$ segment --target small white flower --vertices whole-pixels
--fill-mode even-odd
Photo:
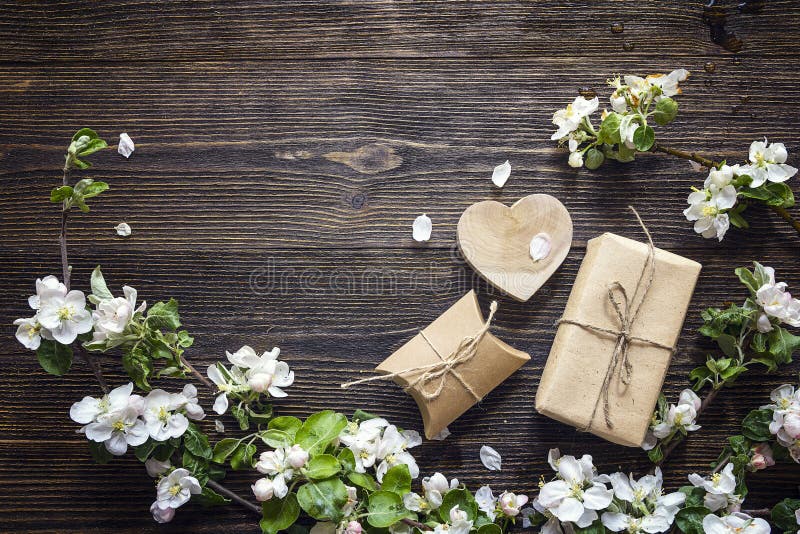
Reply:
[[[542,232],[533,237],[530,242],[529,251],[530,255],[534,262],[537,262],[547,258],[549,256],[551,249],[551,245],[550,236],[546,233]]]
[[[293,469],[299,469],[305,466],[309,459],[309,453],[303,449],[300,445],[295,444],[286,451],[287,462]]]
[[[558,479],[542,485],[537,501],[562,522],[571,522],[584,529],[598,518],[597,511],[607,508],[613,499],[614,492],[610,490],[602,483],[595,480],[596,475],[591,456],[585,455],[579,460],[572,456],[564,456],[557,459],[557,467]]]
[[[145,461],[145,467],[148,475],[154,478],[156,478],[168,471],[172,466],[171,462],[168,460],[164,461],[160,461],[154,458],[151,458]]]
[[[486,514],[493,522],[496,517],[498,499],[494,497],[492,490],[489,485],[484,485],[477,490],[474,497],[479,509]]]
[[[48,293],[55,293],[66,297],[67,291],[66,286],[62,283],[53,275],[49,275],[42,279],[37,279],[35,284],[36,290],[36,294],[29,297],[28,302],[32,310],[39,310],[41,306],[41,299],[43,294]]]
[[[661,74],[648,76],[647,79],[651,84],[661,88],[663,96],[670,97],[682,93],[678,83],[685,81],[691,74],[685,69],[677,69],[666,75]]]
[[[68,345],[74,342],[78,335],[88,332],[93,328],[92,315],[86,308],[86,300],[83,292],[76,290],[69,291],[65,296],[60,290],[46,290],[40,296],[40,309],[37,315],[39,323],[46,328],[55,340],[64,345]]]
[[[188,418],[197,421],[204,419],[205,415],[204,411],[198,400],[196,387],[192,384],[185,384],[181,394],[178,395],[176,399],[178,405],[178,409],[182,409]]]
[[[590,100],[586,99],[582,96],[577,96],[575,100],[564,109],[557,110],[553,116],[553,124],[557,126],[558,130],[551,136],[551,140],[559,140],[576,130],[584,118],[598,110],[599,102],[597,96]]]
[[[424,498],[422,501],[422,508],[433,510],[439,508],[443,501],[443,495],[452,489],[455,489],[458,485],[458,479],[453,479],[448,483],[447,479],[442,474],[437,472],[433,476],[423,478],[422,485],[424,492]]]
[[[223,433],[225,432],[225,428],[224,423],[219,419],[214,420],[215,430],[218,433]]]
[[[131,236],[132,230],[129,224],[125,222],[122,222],[115,226],[114,228],[117,234],[122,237],[126,237]]]
[[[774,269],[770,267],[764,267],[764,271],[769,275],[769,280],[758,289],[756,295],[756,301],[763,309],[768,316],[773,317],[784,323],[797,327],[800,326],[800,300],[794,298],[786,290],[787,284],[783,282],[776,283],[774,276]],[[769,318],[765,319],[759,318],[758,326],[760,330],[768,331],[772,329]],[[769,321],[769,329],[766,328]]]
[[[168,475],[160,480],[157,487],[157,498],[156,505],[161,509],[171,508],[175,509],[181,506],[190,500],[192,494],[197,494],[201,493],[202,489],[197,479],[186,469],[182,468],[177,468]]]
[[[528,501],[528,497],[524,495],[519,495],[509,492],[505,492],[499,497],[498,501],[500,508],[505,515],[509,517],[515,517],[519,514],[521,509]]]
[[[706,238],[716,237],[721,242],[730,225],[729,216],[724,211],[733,207],[736,203],[737,192],[733,186],[729,185],[714,193],[703,191],[697,191],[690,194],[687,201],[691,205],[683,212],[688,221],[695,221],[694,228],[695,232]]]
[[[134,151],[135,147],[134,143],[130,137],[127,133],[121,133],[118,148],[118,153],[128,159]]]
[[[492,471],[497,471],[501,470],[501,465],[502,459],[500,454],[496,450],[489,446],[483,445],[481,448],[479,453],[481,461],[485,468]]]
[[[503,187],[510,176],[511,172],[511,166],[508,160],[503,163],[499,165],[494,168],[493,173],[491,179],[494,185],[499,188]]]
[[[137,313],[142,313],[146,307],[145,301],[137,309],[137,290],[129,286],[123,286],[124,297],[118,297],[100,300],[96,305],[96,309],[92,313],[92,318],[94,322],[93,342],[100,342],[121,337],[133,317]]]
[[[147,430],[151,437],[157,441],[165,441],[171,438],[178,438],[186,432],[189,422],[186,416],[176,411],[180,406],[180,396],[171,394],[161,389],[155,389],[150,392],[145,399],[145,407],[143,415]]]
[[[742,501],[741,497],[735,494],[736,484],[736,479],[733,473],[734,464],[728,463],[721,472],[712,474],[707,480],[696,474],[689,475],[688,479],[695,487],[701,487],[707,492],[704,498],[704,505],[713,512],[726,508],[729,512],[737,510]]]
[[[42,327],[39,323],[36,316],[29,318],[24,318],[16,319],[13,324],[18,327],[15,336],[20,343],[28,349],[32,350],[36,350],[40,347],[43,332],[42,331]]]
[[[285,362],[277,360],[281,350],[276,346],[270,351],[266,351],[260,357],[250,346],[244,346],[234,353],[226,352],[229,361],[239,368],[244,369],[248,387],[260,393],[266,392],[273,397],[285,397],[288,395],[280,388],[291,386],[294,381],[294,374]]]
[[[382,460],[376,469],[376,479],[381,483],[386,472],[392,467],[402,464],[407,465],[412,479],[419,477],[419,468],[415,459],[407,450],[421,444],[422,440],[418,432],[407,430],[400,432],[395,425],[389,425],[384,429],[383,434],[378,441],[378,446],[376,452],[376,458]]]
[[[294,470],[288,461],[287,453],[287,449],[279,448],[272,451],[268,451],[261,454],[255,467],[259,472],[273,477],[271,481],[273,494],[277,498],[281,499],[285,497],[289,489],[286,481],[291,481],[294,475]]]
[[[571,152],[568,158],[568,166],[575,168],[579,168],[583,166],[584,162],[583,156],[582,152],[575,151]]]
[[[738,171],[738,166],[732,167],[728,165],[722,165],[719,169],[715,168],[711,168],[707,177],[704,183],[704,188],[709,190],[713,194],[732,184],[733,177],[739,173],[734,173],[734,169]]]
[[[432,221],[426,214],[422,214],[415,219],[412,225],[412,236],[415,241],[420,242],[425,242],[430,239],[432,231]]]
[[[703,520],[703,529],[706,534],[770,534],[771,528],[765,520],[758,518],[752,518],[745,514],[735,513],[723,517],[719,517],[713,514],[706,515]]]
[[[468,534],[472,528],[473,524],[473,521],[468,520],[468,516],[466,511],[460,510],[458,505],[457,505],[450,509],[449,514],[450,521],[449,528],[442,528],[444,525],[438,525],[439,532],[445,532],[448,534]]]
[[[749,158],[750,164],[741,167],[741,173],[750,176],[752,180],[750,187],[756,188],[768,181],[777,183],[786,181],[797,173],[798,169],[785,163],[788,155],[783,143],[774,143],[768,144],[766,137],[763,141],[754,141],[751,145],[749,151]]]
[[[70,410],[70,416],[74,421],[84,425],[78,432],[85,434],[88,439],[99,443],[103,443],[108,451],[115,455],[124,455],[128,447],[142,445],[149,437],[145,424],[139,417],[143,409],[143,399],[137,395],[131,395],[133,384],[129,383],[114,389],[102,398],[85,397],[80,401],[73,404]]]

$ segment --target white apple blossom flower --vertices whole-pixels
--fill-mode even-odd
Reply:
[[[510,176],[511,172],[511,167],[510,163],[507,159],[505,162],[499,165],[494,168],[493,173],[491,179],[494,185],[499,188],[502,188],[505,184]]]
[[[469,520],[466,511],[460,509],[458,505],[455,505],[449,512],[450,524],[438,524],[434,529],[435,534],[468,534],[472,528],[473,524],[473,521]]]
[[[39,323],[36,316],[29,318],[20,318],[15,320],[13,324],[18,327],[15,336],[18,341],[29,350],[36,350],[40,347],[43,332],[42,327]]]
[[[665,532],[669,530],[680,507],[685,502],[685,496],[681,491],[663,495],[663,478],[661,470],[657,467],[653,475],[646,475],[637,480],[631,475],[626,476],[622,473],[598,476],[597,480],[611,483],[616,498],[620,500],[631,504],[632,513],[614,512],[604,512],[601,517],[601,521],[606,528],[615,532],[622,531],[656,533]]]
[[[122,223],[117,224],[114,228],[117,234],[122,237],[126,237],[131,236],[132,230],[129,224],[125,222],[120,222]]]
[[[309,459],[309,453],[303,449],[300,445],[295,444],[286,450],[286,459],[288,464],[295,469],[299,469],[305,466]]]
[[[709,174],[704,183],[704,188],[708,190],[713,194],[732,184],[734,177],[739,175],[741,172],[738,165],[730,166],[725,164],[718,169],[713,167],[709,170]]]
[[[784,384],[775,389],[771,392],[770,397],[772,403],[761,407],[764,409],[770,409],[776,412],[783,414],[793,411],[800,411],[800,390],[796,391],[794,386],[789,384]]]
[[[765,520],[758,518],[753,518],[745,514],[739,513],[734,513],[723,517],[720,517],[713,514],[706,515],[703,520],[703,529],[706,534],[770,534],[771,528]]]
[[[207,374],[208,378],[216,385],[220,393],[216,398],[212,408],[215,413],[221,415],[226,412],[229,405],[227,395],[250,391],[247,385],[247,379],[244,374],[238,367],[233,366],[230,370],[220,363],[217,363],[208,367]]]
[[[607,508],[613,499],[613,491],[608,489],[604,484],[596,480],[596,472],[592,463],[591,456],[585,455],[579,460],[572,456],[564,456],[556,459],[558,479],[547,483],[542,486],[537,501],[562,522],[571,522],[584,529],[598,518],[597,511]]]
[[[584,165],[583,152],[577,151],[571,151],[568,158],[568,165],[573,168],[580,168]],[[574,142],[571,139],[570,143]]]
[[[54,290],[45,290],[40,296],[40,308],[37,315],[39,323],[48,330],[53,339],[62,344],[68,345],[74,342],[77,336],[90,331],[93,325],[91,313],[86,308],[86,300],[83,292],[76,290],[72,290],[65,294],[59,289]]]
[[[178,468],[160,480],[157,486],[157,495],[156,506],[162,510],[169,508],[175,509],[181,506],[190,500],[191,495],[201,493],[202,489],[197,479],[185,468]]]
[[[268,451],[261,454],[255,467],[261,473],[272,477],[272,487],[273,495],[280,499],[284,498],[288,492],[288,487],[287,482],[292,480],[294,474],[294,470],[288,460],[287,449],[282,448],[278,448],[273,451]]]
[[[489,446],[483,445],[481,448],[479,453],[480,459],[485,468],[492,471],[500,471],[502,460],[501,455],[496,450]]]
[[[261,393],[268,392],[271,397],[286,397],[287,395],[281,388],[291,386],[294,381],[294,374],[286,363],[277,359],[281,350],[276,346],[270,351],[266,351],[259,357],[251,347],[245,345],[234,353],[226,352],[229,361],[244,371],[248,384],[252,390]]]
[[[767,332],[773,329],[769,317],[773,317],[781,322],[796,327],[800,326],[800,300],[794,299],[790,293],[786,291],[787,286],[785,282],[775,282],[775,273],[773,268],[764,266],[764,270],[769,279],[756,291],[756,301],[768,317],[764,320],[760,316],[757,325],[759,331]]]
[[[577,96],[575,100],[564,109],[557,110],[553,116],[553,124],[557,126],[558,130],[551,136],[551,140],[559,140],[576,130],[585,117],[593,113],[598,109],[599,101],[597,97],[590,99],[586,99],[582,96]]]
[[[36,290],[36,294],[28,298],[29,307],[34,310],[39,310],[41,306],[41,298],[44,293],[55,293],[66,297],[67,291],[66,286],[62,283],[53,275],[49,275],[41,279],[37,279],[35,284]]]
[[[688,479],[694,486],[703,488],[706,492],[704,499],[704,505],[713,512],[724,509],[730,512],[737,511],[743,499],[738,495],[734,494],[736,487],[736,478],[733,472],[734,467],[732,463],[728,463],[721,472],[715,473],[708,478],[704,478],[697,474],[690,474]]]
[[[494,495],[489,485],[484,485],[477,490],[474,497],[480,511],[484,512],[490,520],[494,521],[497,513],[497,505],[498,499]]]
[[[107,339],[113,339],[121,336],[136,313],[142,313],[146,308],[146,302],[142,302],[140,306],[136,308],[137,294],[136,289],[129,286],[123,286],[124,297],[118,297],[100,300],[96,305],[96,309],[92,313],[92,318],[94,322],[93,342],[101,342]]]
[[[681,90],[678,83],[685,81],[691,74],[685,69],[677,69],[666,75],[662,74],[651,75],[647,77],[649,83],[660,88],[663,96],[670,97],[680,94]]]
[[[701,428],[696,422],[697,414],[701,404],[701,399],[690,389],[684,389],[680,395],[678,405],[670,405],[665,420],[659,422],[651,427],[654,436],[659,439],[667,438],[676,428],[681,428],[687,432],[695,431]]]
[[[515,517],[519,514],[521,509],[528,501],[528,497],[524,495],[517,495],[511,492],[505,492],[499,496],[498,502],[499,506],[504,515],[508,517]]]
[[[716,237],[721,242],[730,225],[729,217],[724,211],[733,207],[736,203],[737,193],[735,187],[729,185],[714,193],[705,190],[692,192],[689,196],[687,202],[691,205],[683,212],[687,220],[695,222],[694,227],[695,232],[706,238]]]
[[[274,495],[274,489],[272,480],[268,478],[260,478],[255,483],[250,486],[256,499],[261,502],[270,500]]]
[[[385,428],[381,437],[378,442],[378,447],[376,453],[377,459],[381,460],[376,469],[376,479],[381,483],[386,472],[391,468],[397,465],[403,464],[407,465],[412,479],[419,477],[419,468],[415,459],[407,450],[421,444],[422,440],[418,432],[411,430],[405,430],[400,432],[395,425],[390,425]]]
[[[361,473],[365,473],[367,468],[373,467],[378,458],[379,443],[381,435],[384,429],[389,426],[389,422],[382,418],[374,418],[360,423],[350,422],[345,428],[340,435],[340,441],[352,451],[354,455],[356,464],[355,471]]]
[[[412,225],[412,236],[415,241],[420,242],[425,242],[430,239],[432,231],[432,221],[426,214],[422,214],[415,219]]]
[[[759,443],[758,445],[752,448],[752,452],[751,459],[748,465],[749,469],[753,471],[762,470],[775,465],[772,448],[770,447],[768,443]]]
[[[150,392],[145,399],[145,405],[143,416],[148,433],[155,441],[165,441],[171,438],[178,438],[186,432],[189,422],[185,415],[177,411],[180,406],[180,399],[178,395],[174,395],[160,389],[155,389]]]
[[[186,416],[190,419],[198,421],[204,419],[205,415],[203,408],[200,406],[197,395],[197,388],[192,384],[185,384],[181,393],[176,396],[177,409],[183,410]]]
[[[749,158],[750,164],[741,167],[741,173],[749,176],[752,180],[750,187],[756,188],[768,181],[777,183],[786,181],[797,173],[798,169],[785,163],[788,155],[784,143],[769,143],[765,137],[764,141],[754,141],[751,145],[749,151]]]
[[[149,437],[145,424],[139,417],[143,409],[143,399],[137,395],[131,395],[133,384],[129,383],[113,390],[100,399],[86,396],[80,401],[73,404],[70,410],[70,417],[76,422],[84,425],[78,433],[84,433],[89,440],[104,444],[107,450],[114,455],[124,455],[128,447],[142,445]]]
[[[458,486],[458,479],[453,479],[448,483],[447,479],[442,474],[437,472],[433,476],[424,478],[422,482],[423,492],[422,496],[412,492],[404,495],[403,500],[407,509],[418,512],[434,510],[439,508],[443,501],[443,495]]]
[[[157,478],[172,468],[172,464],[169,460],[161,461],[154,458],[150,458],[145,461],[145,468],[148,475],[154,478]]]
[[[134,143],[130,137],[127,133],[121,133],[119,142],[118,147],[118,153],[128,159],[134,151],[135,147]]]

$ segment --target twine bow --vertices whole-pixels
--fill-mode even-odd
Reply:
[[[498,306],[496,300],[490,304],[490,312],[482,327],[474,334],[462,339],[456,349],[446,356],[440,352],[423,331],[419,332],[440,360],[430,364],[414,367],[383,375],[379,375],[342,384],[341,388],[346,389],[352,386],[369,382],[381,380],[391,380],[399,376],[409,373],[423,371],[403,389],[407,392],[420,386],[417,392],[427,401],[431,401],[439,397],[443,391],[446,384],[448,375],[455,377],[468,392],[478,401],[482,398],[455,368],[468,362],[477,354],[477,348],[480,342],[488,331]],[[427,385],[438,380],[435,390],[431,391],[426,390]]]
[[[619,325],[617,329],[605,328],[574,320],[563,318],[559,319],[558,324],[572,324],[600,334],[610,335],[616,338],[614,350],[597,400],[588,423],[582,431],[590,431],[599,407],[602,401],[607,428],[614,428],[610,418],[610,385],[616,374],[626,386],[630,384],[633,366],[630,360],[629,347],[632,342],[639,342],[674,352],[675,348],[647,338],[632,335],[631,331],[638,317],[639,312],[654,280],[655,268],[655,248],[650,233],[636,210],[629,206],[647,237],[648,245],[648,254],[635,287],[633,296],[629,298],[626,290],[620,282],[615,280],[608,284],[607,289],[608,300],[614,308]]]

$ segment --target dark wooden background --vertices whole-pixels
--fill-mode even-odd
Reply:
[[[752,209],[750,232],[732,231],[722,244],[698,238],[682,215],[688,188],[704,180],[686,162],[655,155],[628,165],[608,164],[599,171],[572,170],[550,140],[552,113],[585,89],[596,90],[606,104],[605,80],[615,74],[690,69],[678,121],[657,133],[666,144],[736,161],[745,158],[750,141],[765,135],[786,143],[794,166],[799,163],[797,72],[800,6],[792,0],[768,1],[757,13],[739,13],[734,2],[721,2],[743,47],[736,55],[711,42],[701,2],[616,1],[612,2],[188,1],[175,2],[112,0],[104,2],[0,2],[0,241],[3,334],[0,345],[0,532],[258,532],[257,520],[235,506],[199,513],[188,505],[169,526],[155,526],[147,509],[154,498],[153,483],[131,455],[100,467],[91,464],[85,441],[67,415],[71,402],[100,391],[81,362],[64,379],[47,376],[13,338],[12,319],[29,314],[26,303],[36,277],[60,273],[57,244],[57,210],[46,198],[59,179],[66,141],[77,128],[88,125],[115,144],[120,131],[129,132],[138,148],[129,161],[110,150],[94,156],[95,167],[87,176],[107,180],[112,188],[70,223],[74,286],[86,290],[91,268],[100,262],[112,287],[132,284],[150,302],[174,296],[180,300],[185,326],[197,337],[188,357],[202,368],[247,343],[261,350],[278,345],[298,376],[288,398],[275,403],[278,413],[301,416],[322,408],[369,409],[407,428],[421,428],[415,404],[394,385],[375,385],[343,393],[338,384],[370,369],[472,287],[485,305],[492,295],[454,253],[455,225],[462,210],[478,200],[495,199],[508,203],[533,192],[555,194],[571,212],[575,226],[574,246],[564,265],[526,305],[501,297],[495,333],[531,355],[533,360],[457,422],[446,442],[430,442],[415,450],[424,474],[439,470],[469,484],[534,493],[550,446],[572,454],[593,453],[601,469],[647,470],[645,453],[612,445],[537,415],[532,399],[587,239],[606,231],[641,237],[625,205],[637,206],[660,246],[704,263],[704,268],[665,388],[672,398],[686,385],[686,374],[713,348],[696,334],[702,307],[745,298],[732,270],[755,259],[768,263],[796,290],[800,285],[798,237],[768,211]],[[762,404],[773,387],[796,378],[797,365],[771,377],[755,372],[722,395],[701,421],[703,427],[666,467],[669,487],[685,483],[687,473],[705,470],[746,412]],[[753,476],[748,508],[770,506],[783,496],[797,496],[800,468],[781,466]],[[423,246],[411,241],[410,222],[424,211],[434,220],[433,239]],[[503,454],[503,472],[487,473],[477,459],[480,445],[490,444]],[[503,191],[492,188],[491,168],[509,158],[513,174]],[[113,358],[102,365],[114,386],[126,381]],[[133,226],[133,236],[121,240],[111,228],[123,219]],[[231,476],[229,485],[248,494],[249,477]]]

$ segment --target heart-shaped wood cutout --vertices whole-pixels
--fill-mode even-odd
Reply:
[[[457,241],[462,254],[469,265],[491,284],[519,301],[527,301],[549,278],[566,258],[571,245],[573,229],[571,217],[562,203],[551,195],[533,194],[521,199],[510,207],[495,201],[485,201],[474,204],[466,209],[459,220],[457,228]],[[531,255],[531,240],[537,236],[549,239],[550,250],[545,258],[535,261]]]

